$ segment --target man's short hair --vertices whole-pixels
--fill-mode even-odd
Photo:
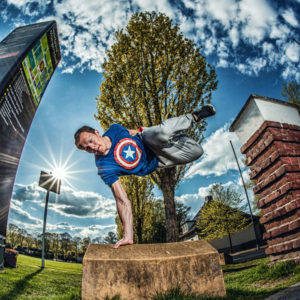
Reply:
[[[85,132],[94,133],[95,133],[95,129],[89,126],[87,126],[85,125],[78,129],[74,135],[75,145],[78,149],[83,150],[85,150],[84,147],[83,147],[79,144],[80,142],[80,137],[81,133]]]

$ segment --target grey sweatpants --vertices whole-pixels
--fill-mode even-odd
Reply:
[[[160,125],[144,128],[144,131],[139,134],[146,146],[152,150],[152,151],[157,157],[159,161],[158,167],[161,168],[171,167],[176,165],[187,164],[199,158],[203,153],[202,147],[198,143],[188,136],[186,131],[190,126],[194,120],[192,114],[188,114],[172,118],[166,120]]]

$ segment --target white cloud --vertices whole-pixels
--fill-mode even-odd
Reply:
[[[114,35],[117,30],[125,27],[133,13],[137,11],[153,10],[165,13],[175,22],[179,23],[184,35],[192,40],[199,46],[203,46],[203,54],[212,57],[215,65],[222,68],[231,67],[246,75],[256,76],[263,70],[282,68],[282,77],[286,78],[290,77],[299,78],[299,68],[297,64],[299,60],[299,51],[296,46],[289,45],[291,38],[299,38],[296,29],[299,25],[297,12],[292,7],[280,8],[276,12],[268,0],[221,0],[217,1],[201,0],[194,1],[188,0],[183,0],[180,7],[176,2],[171,5],[168,0],[136,0],[130,1],[90,0],[86,2],[79,0],[52,1],[48,0],[35,1],[21,0],[7,0],[7,4],[14,5],[22,12],[13,19],[14,24],[23,25],[24,21],[23,15],[30,16],[32,22],[53,19],[57,20],[63,59],[60,65],[64,73],[71,73],[75,70],[83,71],[87,69],[101,72],[107,49],[116,41]],[[182,7],[189,9],[189,14],[185,16]],[[44,15],[46,11],[51,11],[52,7],[53,15]],[[8,9],[0,14],[4,16],[8,15]],[[297,65],[287,64],[287,60]],[[12,18],[6,17],[7,22]]]
[[[239,149],[241,145],[236,135],[228,131],[229,125],[227,122],[224,126],[213,133],[207,138],[203,144],[204,154],[200,161],[191,166],[185,177],[190,178],[196,175],[206,176],[211,175],[219,176],[225,174],[230,170],[237,170],[237,166],[232,149],[230,143],[230,139],[234,146],[234,148],[240,160],[242,156]]]
[[[207,1],[202,1],[203,4],[206,8],[207,13],[211,15],[213,19],[220,21],[223,26],[225,26],[225,28],[229,28],[230,24],[230,21],[237,15],[237,11],[238,7],[237,2],[233,0],[227,0],[211,1],[205,0]]]
[[[221,58],[218,63],[217,66],[217,67],[221,67],[224,68],[228,67],[228,61],[225,60]]]
[[[232,43],[232,45],[234,48],[238,45],[239,41],[239,33],[236,27],[232,27],[229,32],[229,37]]]
[[[266,66],[267,62],[265,59],[261,58],[257,58],[253,59],[248,59],[247,61],[250,67],[252,72],[257,76],[261,69],[262,69]]]
[[[295,16],[294,11],[290,8],[286,10],[282,13],[283,18],[287,21],[285,22],[288,22],[291,26],[295,27],[298,27],[299,25],[299,24]]]
[[[296,63],[299,62],[300,50],[300,46],[295,43],[290,43],[286,45],[286,49],[285,51],[287,58],[291,61]]]

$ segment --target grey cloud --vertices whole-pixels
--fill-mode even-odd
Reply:
[[[12,204],[11,204],[9,216],[10,219],[14,220],[18,220],[19,223],[34,225],[38,225],[42,223],[41,222],[40,220],[33,217],[28,213],[21,208]]]
[[[60,208],[63,213],[70,215],[83,216],[87,216],[89,215],[91,211],[91,207],[83,207],[79,205],[80,206],[75,207],[73,206],[69,206],[64,208]]]
[[[82,217],[94,217],[107,218],[115,216],[115,201],[112,199],[106,198],[94,192],[76,191],[69,188],[62,188],[60,196],[52,193],[50,194],[49,201],[49,208],[63,215]],[[44,206],[45,196],[46,192],[39,187],[38,187],[37,183],[33,183],[25,186],[16,184],[14,188],[13,199],[21,202],[26,201],[32,201]]]

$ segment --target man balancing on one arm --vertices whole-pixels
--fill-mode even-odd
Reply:
[[[213,116],[216,112],[213,106],[209,104],[202,107],[202,109],[189,114],[167,119],[161,125],[145,128],[140,128],[140,130],[128,130],[119,124],[114,124],[101,136],[99,132],[91,127],[85,126],[81,127],[74,135],[76,148],[95,155],[95,160],[98,172],[106,184],[110,186],[116,201],[117,210],[123,226],[123,238],[113,247],[117,248],[123,245],[133,244],[133,219],[131,205],[126,193],[121,184],[118,176],[132,175],[144,176],[150,174],[158,168],[166,168],[189,163],[199,158],[203,153],[202,147],[195,141],[186,135],[186,131],[193,122],[198,122],[206,117]]]

